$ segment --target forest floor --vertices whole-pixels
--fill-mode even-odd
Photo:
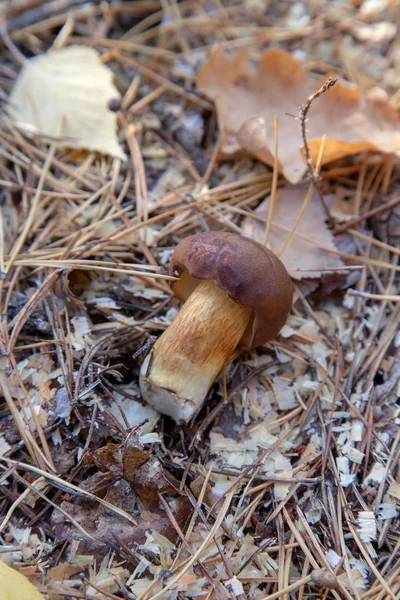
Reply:
[[[399,329],[400,153],[400,2],[387,0],[300,2],[257,0],[52,1],[16,0],[3,3],[0,67],[0,268],[1,272],[0,441],[0,560],[28,578],[46,599],[202,599],[397,600],[400,596],[400,336]],[[275,341],[237,355],[211,389],[204,407],[190,423],[180,426],[143,403],[138,383],[141,364],[154,339],[167,328],[181,307],[169,288],[168,266],[174,247],[186,236],[209,229],[241,233],[268,245],[280,256],[294,282],[294,302],[288,321]],[[24,599],[10,587],[11,600]]]

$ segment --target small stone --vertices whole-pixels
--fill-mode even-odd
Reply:
[[[335,574],[325,569],[319,569],[313,571],[312,575],[311,580],[317,586],[326,588],[331,589],[336,589],[338,586],[338,582],[337,578]]]

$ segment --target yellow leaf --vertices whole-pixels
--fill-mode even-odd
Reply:
[[[44,600],[44,598],[41,594],[26,577],[14,569],[10,567],[4,562],[0,561],[0,596],[1,600]]]

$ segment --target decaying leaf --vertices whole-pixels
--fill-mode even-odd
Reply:
[[[268,240],[268,247],[278,254],[293,278],[299,280],[303,278],[316,278],[321,277],[323,269],[340,269],[344,264],[338,255],[333,236],[325,222],[326,216],[316,193],[313,194],[304,214],[296,229],[298,235],[294,235],[282,254],[281,253],[287,239],[296,222],[301,210],[307,191],[304,186],[287,186],[277,191],[273,215],[273,221]],[[263,243],[266,227],[264,223],[248,217],[243,224],[243,234]],[[269,197],[254,210],[254,214],[266,220],[268,216],[270,198]]]
[[[299,107],[323,84],[322,80],[304,71],[299,61],[289,53],[279,49],[264,50],[257,66],[250,61],[245,49],[241,49],[236,56],[227,55],[221,47],[216,47],[204,65],[199,75],[197,89],[216,102],[221,138],[220,152],[228,156],[244,149],[272,166],[275,145],[273,121],[275,116],[278,122],[279,162],[281,170],[290,183],[296,183],[301,180],[307,168],[302,153],[303,144],[300,122],[294,118],[298,115]],[[307,125],[310,149],[313,159],[317,158],[324,134],[326,139],[322,164],[366,150],[379,151],[400,155],[400,117],[388,102],[386,94],[382,89],[374,88],[365,93],[360,88],[343,81],[338,81],[334,87],[318,99],[312,107]]]
[[[45,600],[42,595],[26,577],[0,560],[0,598],[3,600]]]
[[[96,548],[96,553],[102,553],[118,539],[130,545],[137,543],[143,544],[149,534],[161,534],[175,543],[177,533],[160,501],[160,494],[174,502],[171,509],[177,522],[183,529],[191,513],[191,504],[187,497],[179,492],[179,481],[168,471],[157,457],[150,444],[158,440],[158,436],[141,435],[139,426],[132,430],[122,444],[109,443],[105,446],[87,454],[85,458],[86,463],[90,465],[94,464],[101,471],[83,481],[81,486],[92,493],[105,498],[109,503],[131,515],[137,524],[130,523],[122,516],[108,510],[94,502],[77,498],[70,501],[63,501],[62,507],[73,520],[91,534],[92,538],[86,537],[59,512],[55,511],[52,516],[52,522],[57,528],[58,539],[73,538],[79,542],[80,551]],[[106,545],[97,547],[95,540]]]
[[[72,46],[51,51],[27,60],[18,77],[10,97],[8,109],[10,116],[29,134],[39,134],[60,140],[62,146],[101,152],[123,159],[125,156],[118,142],[116,134],[116,114],[108,109],[108,102],[121,96],[112,81],[113,74],[108,67],[102,64],[96,51],[92,48],[81,46]]]

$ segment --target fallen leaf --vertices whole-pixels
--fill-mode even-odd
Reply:
[[[110,69],[101,62],[98,53],[92,48],[81,46],[70,46],[42,54],[26,61],[17,79],[9,99],[8,111],[13,120],[29,134],[38,134],[59,140],[61,145],[65,147],[96,151],[123,159],[125,156],[118,142],[116,134],[116,114],[108,109],[109,100],[121,97],[112,80],[113,75]]]
[[[336,253],[337,249],[334,243],[334,237],[325,222],[326,216],[316,191],[312,196],[303,216],[296,229],[295,233],[282,255],[281,252],[288,237],[300,213],[307,191],[306,186],[287,186],[277,191],[275,202],[272,224],[268,241],[268,247],[278,254],[292,278],[299,280],[305,278],[317,278],[323,275],[323,269],[339,269],[343,267],[343,262]],[[243,222],[242,234],[263,243],[266,227],[264,223],[248,217]],[[253,211],[256,216],[266,220],[268,216],[270,196]]]
[[[159,502],[159,494],[163,494],[167,493],[176,495],[176,491],[179,487],[179,483],[172,474],[167,471],[156,456],[149,450],[145,450],[144,446],[140,439],[139,429],[135,429],[130,432],[125,441],[122,448],[122,466],[124,478],[129,481],[135,493],[141,500],[145,506],[150,506]]]
[[[279,49],[264,50],[257,66],[250,60],[245,49],[241,49],[236,56],[226,54],[222,47],[217,46],[201,69],[197,83],[197,89],[215,102],[221,135],[220,150],[224,155],[231,155],[245,149],[265,163],[272,165],[275,145],[273,121],[276,116],[278,124],[278,153],[280,169],[290,183],[300,182],[307,168],[302,153],[303,144],[300,122],[296,117],[300,107],[322,84],[327,78],[320,79],[304,71],[300,62],[289,53]],[[386,93],[381,88],[374,88],[365,93],[357,86],[341,80],[314,103],[310,111],[307,126],[309,144],[312,157],[315,163],[321,146],[322,138],[326,135],[322,164],[350,155],[368,150],[400,154],[400,116],[390,105]]]
[[[44,600],[44,597],[26,577],[0,560],[0,594],[1,600]]]

